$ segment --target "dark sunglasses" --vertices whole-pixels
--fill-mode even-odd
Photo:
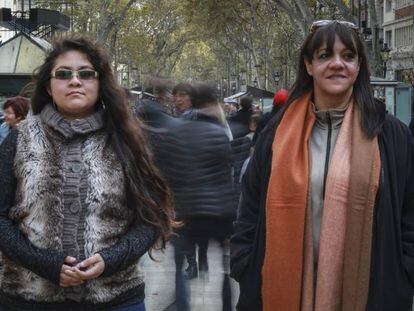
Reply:
[[[59,80],[69,80],[76,76],[78,79],[85,80],[92,80],[98,78],[98,72],[90,69],[75,70],[63,69],[59,69],[51,73],[51,77],[55,78]]]
[[[354,23],[346,21],[334,20],[320,20],[313,22],[311,26],[310,27],[310,33],[312,33],[317,29],[324,26],[330,25],[334,23],[338,23],[345,26],[349,27],[351,29],[358,30],[358,25],[357,27]]]

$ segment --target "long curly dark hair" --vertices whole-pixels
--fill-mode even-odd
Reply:
[[[99,96],[98,103],[103,102],[105,106],[104,113],[104,120],[109,142],[118,156],[127,180],[127,194],[128,206],[136,210],[138,216],[142,222],[155,228],[157,233],[157,238],[161,243],[155,243],[151,248],[165,248],[166,243],[172,234],[172,230],[175,226],[173,219],[173,211],[171,194],[169,188],[156,167],[139,121],[133,115],[128,103],[125,92],[117,83],[110,65],[109,58],[100,44],[85,37],[71,35],[73,36],[57,39],[53,44],[53,48],[47,56],[43,64],[34,72],[34,78],[36,85],[32,100],[32,106],[33,114],[39,114],[47,103],[52,103],[53,99],[49,93],[51,73],[56,59],[61,55],[70,51],[78,51],[85,54],[99,75]]]

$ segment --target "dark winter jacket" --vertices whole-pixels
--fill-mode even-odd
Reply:
[[[229,124],[233,134],[234,139],[235,138],[247,135],[250,131],[249,127],[250,121],[251,115],[252,117],[252,112],[250,109],[246,109],[242,108],[229,118]]]
[[[85,219],[84,224],[84,249],[86,258],[98,252],[104,258],[105,270],[101,276],[82,285],[85,297],[78,302],[66,299],[63,288],[59,286],[59,275],[64,259],[68,254],[64,251],[62,239],[63,234],[64,210],[62,194],[65,181],[62,164],[65,148],[64,138],[41,121],[41,116],[37,115],[22,122],[18,130],[11,133],[4,142],[0,154],[0,175],[2,188],[0,192],[0,231],[2,235],[0,246],[2,253],[2,277],[0,281],[0,304],[11,310],[92,310],[119,306],[144,300],[143,274],[138,270],[138,260],[154,242],[155,233],[153,229],[144,226],[136,219],[133,210],[126,207],[125,178],[120,163],[109,143],[105,132],[101,130],[87,135],[82,146],[83,168],[88,176]],[[72,172],[77,171],[73,165]]]
[[[146,119],[147,124],[157,126],[149,126],[148,131],[154,155],[156,159],[157,165],[169,184],[173,193],[175,210],[177,219],[184,220],[199,218],[235,219],[236,209],[233,200],[233,190],[231,170],[232,159],[229,140],[224,129],[215,119],[197,112],[197,120],[187,120],[171,117],[158,110],[158,115],[154,114],[151,119]],[[153,111],[157,107],[150,107]]]
[[[366,310],[388,311],[393,310],[410,311],[412,306],[414,277],[414,150],[412,137],[407,127],[392,116],[387,115],[379,140],[382,168],[381,166],[380,186],[377,195],[374,213],[370,280],[368,300]],[[241,201],[239,205],[237,220],[234,224],[235,233],[231,240],[231,275],[240,283],[240,296],[238,304],[238,310],[249,311],[261,310],[261,273],[265,252],[265,210],[267,190],[269,180],[272,155],[271,149],[277,125],[267,127],[260,136],[256,146],[255,152],[243,181]]]
[[[233,171],[234,176],[235,198],[237,204],[239,198],[241,186],[240,180],[240,176],[243,165],[246,159],[250,156],[250,152],[252,141],[249,136],[243,136],[232,139],[231,146],[233,155],[234,173]]]

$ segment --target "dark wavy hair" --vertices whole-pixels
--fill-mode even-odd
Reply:
[[[48,54],[43,64],[34,72],[35,89],[32,99],[32,106],[33,114],[39,114],[46,105],[54,101],[48,92],[50,85],[51,72],[56,59],[61,55],[70,51],[78,51],[85,54],[99,75],[99,96],[98,103],[104,102],[104,120],[109,142],[116,153],[122,165],[127,181],[127,193],[128,207],[135,210],[142,222],[155,228],[158,238],[161,242],[160,247],[165,248],[166,243],[170,237],[174,226],[171,194],[169,188],[154,164],[152,156],[139,121],[133,115],[128,103],[125,92],[117,83],[110,65],[109,58],[99,43],[92,41],[85,37],[73,36],[58,39],[53,44],[53,48]],[[151,248],[159,247],[156,242]]]
[[[172,91],[172,94],[175,95],[180,92],[181,93],[187,94],[190,98],[192,105],[194,104],[193,101],[195,100],[196,92],[195,88],[190,84],[188,83],[180,83],[176,85],[175,85]]]
[[[329,24],[318,28],[307,36],[301,48],[298,65],[298,71],[296,80],[291,89],[285,106],[283,111],[285,111],[290,104],[304,94],[313,90],[313,78],[308,74],[305,64],[305,58],[308,62],[312,62],[314,52],[320,48],[322,44],[326,42],[328,53],[332,53],[336,37],[337,36],[347,48],[358,55],[360,66],[359,73],[354,84],[353,93],[353,100],[361,114],[361,127],[363,132],[366,136],[371,138],[376,136],[381,130],[385,115],[385,104],[375,99],[370,84],[370,74],[365,49],[358,31],[338,22],[333,22]]]

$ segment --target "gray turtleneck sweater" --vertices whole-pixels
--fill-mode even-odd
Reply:
[[[87,137],[95,132],[100,131],[103,127],[103,114],[101,110],[83,119],[67,120],[59,113],[55,109],[52,105],[48,105],[41,111],[41,120],[51,128],[60,134],[64,142],[61,146],[64,149],[62,153],[61,164],[64,180],[62,198],[63,196],[64,213],[62,243],[64,252],[80,261],[85,260],[84,244],[85,214],[86,210],[87,180],[88,176],[84,166],[84,162],[82,151]],[[65,288],[65,293],[66,297],[76,301],[82,301],[84,289],[83,291],[84,284],[79,286]]]
[[[62,235],[63,249],[70,256],[77,258],[81,260],[85,259],[84,252],[84,239],[83,235],[84,227],[86,204],[87,178],[87,174],[84,168],[84,162],[82,154],[82,150],[87,136],[103,128],[103,115],[101,110],[83,119],[71,120],[64,119],[50,104],[42,110],[41,117],[43,121],[53,129],[61,134],[65,142],[63,145],[63,156],[61,160],[64,176],[63,198],[64,210],[63,237]]]
[[[311,189],[310,193],[311,197],[312,217],[312,231],[315,274],[317,270],[319,251],[320,232],[323,212],[325,185],[329,165],[342,123],[346,109],[342,110],[329,110],[319,111],[314,105],[314,111],[316,119],[311,135],[310,147],[311,153]]]

